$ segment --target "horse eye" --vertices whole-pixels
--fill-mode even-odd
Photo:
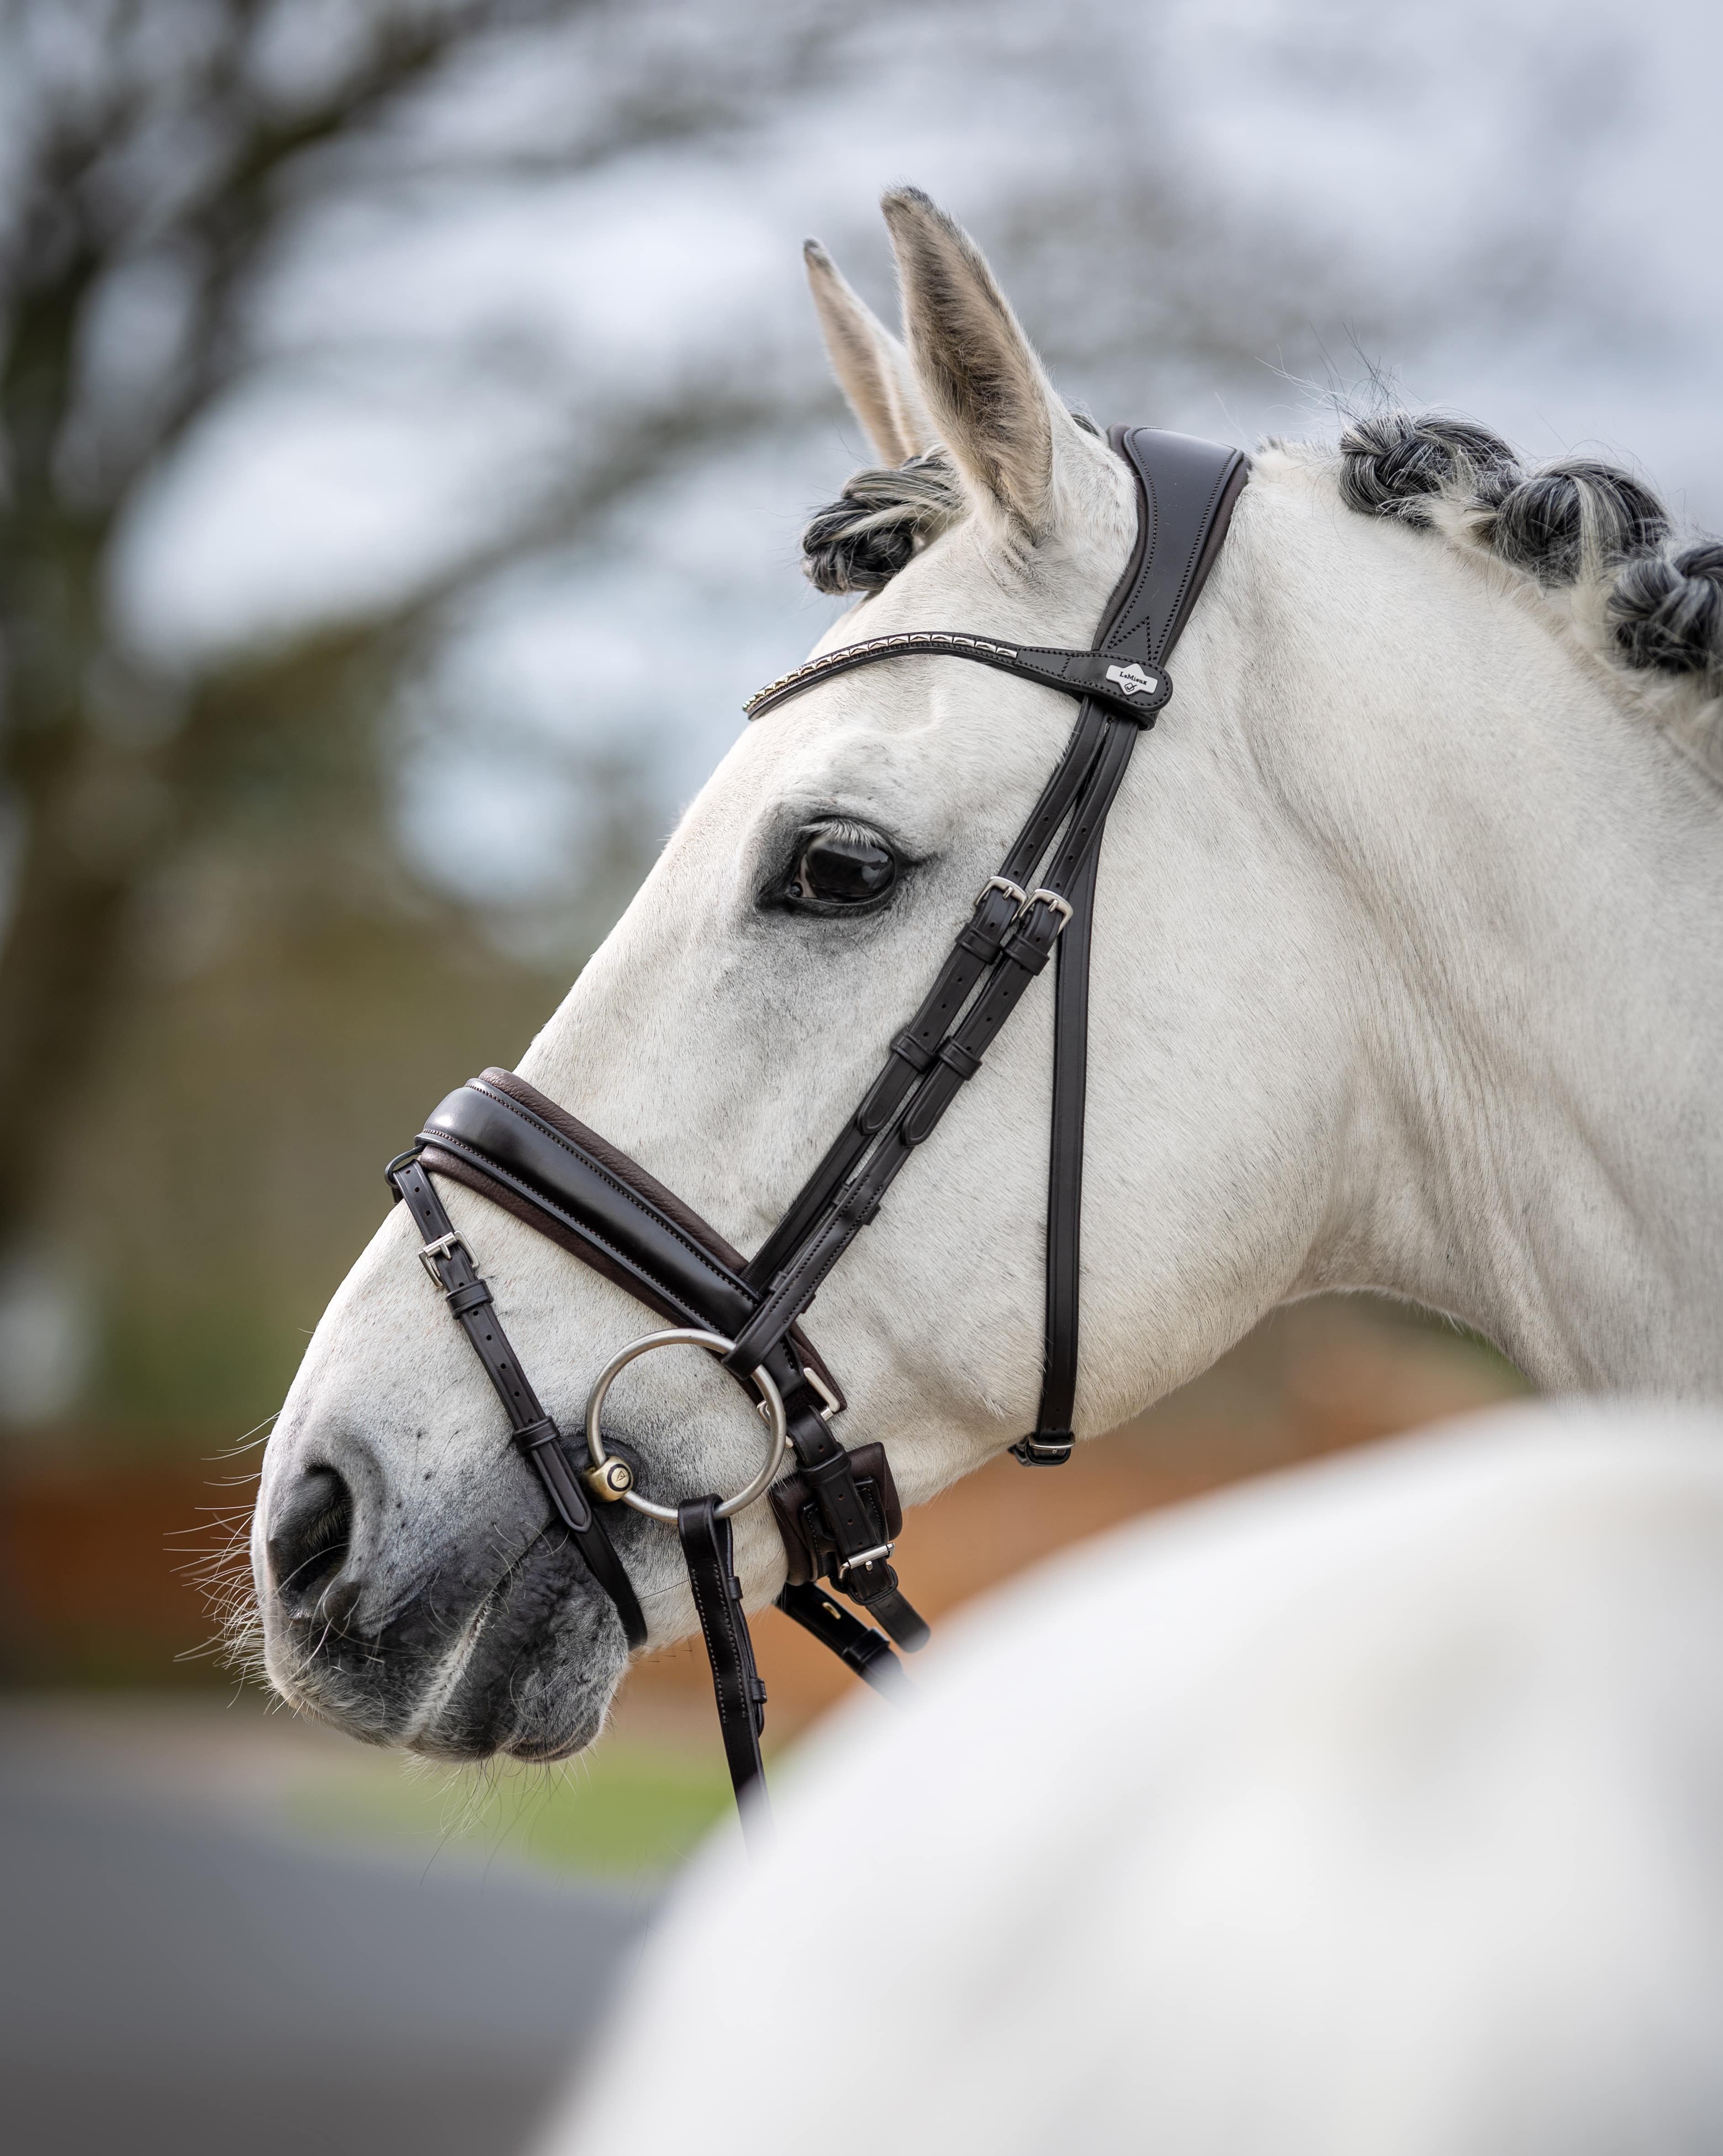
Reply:
[[[877,834],[854,824],[833,822],[803,832],[799,855],[782,892],[785,900],[821,910],[865,906],[883,901],[895,883],[898,864],[890,847]]]

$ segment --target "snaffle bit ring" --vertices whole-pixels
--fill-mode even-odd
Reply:
[[[675,1344],[697,1345],[717,1355],[730,1353],[736,1342],[710,1331],[676,1327],[642,1336],[619,1351],[602,1370],[589,1395],[585,1414],[585,1435],[592,1471],[603,1471],[608,1459],[599,1424],[602,1411],[614,1379],[632,1361],[652,1350]],[[752,1372],[751,1381],[759,1393],[770,1425],[772,1441],[768,1460],[757,1475],[741,1491],[717,1506],[717,1517],[727,1519],[755,1502],[775,1481],[788,1447],[787,1419],[781,1391],[763,1366]],[[630,1487],[620,1492],[621,1501],[649,1517],[674,1526],[678,1522],[677,1508],[653,1502]]]

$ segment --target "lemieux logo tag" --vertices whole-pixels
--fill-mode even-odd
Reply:
[[[1146,672],[1138,663],[1134,661],[1124,666],[1110,665],[1106,670],[1106,679],[1131,696],[1153,694],[1157,685],[1156,677]]]

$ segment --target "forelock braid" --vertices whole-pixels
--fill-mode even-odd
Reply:
[[[958,477],[942,452],[936,449],[897,467],[865,469],[851,477],[837,501],[814,513],[803,533],[804,572],[818,589],[831,595],[879,590],[905,566],[918,549],[959,520],[965,506]]]

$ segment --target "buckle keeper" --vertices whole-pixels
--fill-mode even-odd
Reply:
[[[1074,1448],[1074,1435],[1068,1431],[1047,1433],[1038,1432],[1023,1438],[1010,1448],[1011,1455],[1023,1466],[1049,1467],[1063,1466],[1069,1463]]]

